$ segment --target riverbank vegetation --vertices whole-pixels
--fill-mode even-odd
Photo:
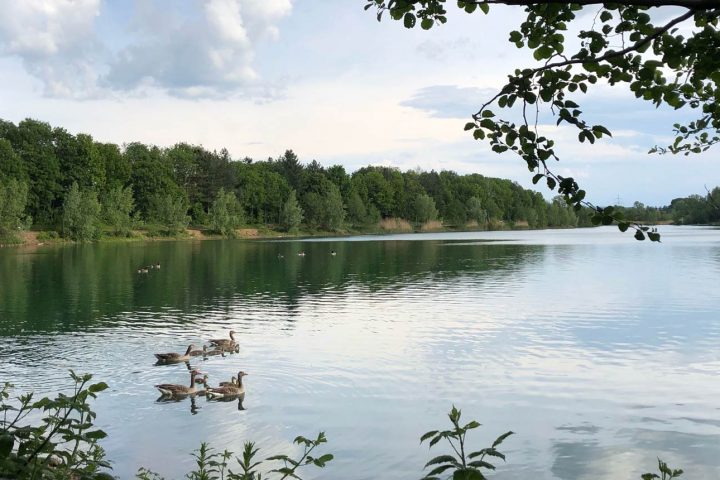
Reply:
[[[112,465],[100,443],[107,436],[106,432],[94,426],[96,416],[90,402],[109,386],[103,382],[91,383],[91,374],[79,375],[71,371],[70,375],[74,384],[71,393],[37,399],[32,391],[11,398],[13,386],[6,382],[0,391],[0,477],[16,479],[76,479],[99,480],[112,479]],[[186,474],[185,478],[199,480],[248,480],[302,478],[299,472],[307,467],[323,468],[335,458],[331,453],[318,453],[328,441],[321,431],[315,438],[297,437],[292,442],[299,447],[296,457],[284,454],[262,458],[255,443],[246,440],[241,457],[228,450],[219,452],[206,443],[201,443],[200,448],[192,454],[196,467]],[[505,460],[505,455],[497,449],[513,432],[507,432],[497,437],[490,447],[472,451],[466,439],[468,433],[481,426],[476,420],[462,425],[460,411],[454,405],[448,416],[452,427],[446,430],[434,430],[421,435],[421,443],[428,441],[431,448],[444,441],[453,451],[434,457],[424,465],[430,471],[422,480],[439,480],[446,477],[455,480],[484,480],[487,472],[495,470],[495,460]],[[678,478],[684,471],[670,469],[665,463],[658,460],[659,474],[647,473],[642,475],[643,480]],[[135,477],[142,480],[162,480],[160,474],[141,466]],[[265,468],[268,463],[274,467]]]
[[[248,158],[233,160],[225,149],[217,152],[181,142],[167,149],[135,142],[122,146],[95,141],[89,134],[75,134],[29,118],[17,124],[0,120],[0,243],[22,243],[20,232],[31,228],[42,232],[38,240],[49,241],[63,239],[75,241],[156,237],[189,237],[188,227],[207,235],[236,236],[241,226],[269,234],[320,234],[428,231],[446,229],[488,229],[592,226],[594,212],[587,208],[571,209],[560,195],[547,202],[541,194],[525,189],[512,181],[475,174],[460,175],[452,171],[402,171],[390,167],[368,166],[349,174],[340,164],[326,167],[314,160],[304,165],[291,149],[279,157],[258,161]],[[669,207],[653,208],[640,205],[625,209],[625,219],[653,222],[704,223],[720,220],[720,188],[703,197],[697,196],[674,200]]]

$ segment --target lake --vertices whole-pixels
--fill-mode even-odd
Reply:
[[[517,432],[502,445],[508,460],[493,477],[505,479],[633,479],[656,468],[657,457],[685,470],[688,480],[720,478],[720,230],[707,227],[662,227],[663,243],[638,242],[610,227],[570,230],[420,234],[278,241],[195,241],[104,244],[0,250],[0,379],[45,394],[69,388],[68,369],[89,373],[111,385],[96,401],[97,423],[110,435],[102,442],[119,478],[131,478],[140,465],[156,470],[167,478],[178,478],[193,465],[189,453],[205,440],[222,449],[241,450],[244,439],[257,441],[262,456],[295,452],[290,442],[297,435],[315,436],[322,429],[330,440],[323,450],[336,456],[324,470],[307,470],[307,479],[414,479],[422,476],[424,462],[447,449],[418,444],[421,433],[449,425],[446,414],[455,403],[465,418],[484,424],[468,437],[471,447],[483,448],[508,429]],[[159,402],[154,383],[188,383],[186,365],[155,366],[153,352],[178,351],[227,334],[230,328],[239,333],[240,354],[192,361],[216,383],[242,369],[249,373],[243,409],[235,402]],[[137,267],[161,261],[161,269],[138,275]]]

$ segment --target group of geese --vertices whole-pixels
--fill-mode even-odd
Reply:
[[[157,262],[157,263],[142,267],[138,268],[137,273],[140,274],[145,274],[149,273],[150,270],[155,269],[160,270],[161,266],[160,262]]]
[[[249,374],[241,370],[228,381],[219,382],[218,387],[210,387],[208,381],[208,375],[197,369],[192,369],[187,365],[190,372],[190,380],[189,385],[173,384],[159,384],[154,386],[160,391],[162,398],[183,398],[189,396],[204,395],[209,398],[224,399],[234,399],[244,396],[245,390],[242,379]],[[235,332],[231,330],[228,338],[209,340],[212,350],[205,346],[201,349],[195,349],[193,344],[188,347],[185,353],[155,353],[159,364],[170,364],[187,362],[193,357],[199,356],[220,355],[227,353],[239,352],[239,345],[235,339]],[[203,384],[205,387],[198,387],[197,384]]]
[[[305,257],[306,256],[306,252],[303,250],[299,252],[298,251],[297,256],[301,257]],[[332,256],[336,256],[337,254],[338,253],[334,250],[331,250],[330,255]],[[277,256],[277,258],[282,259],[284,258],[284,255],[282,253],[278,253]]]

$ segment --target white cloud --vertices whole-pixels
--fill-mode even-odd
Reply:
[[[167,13],[158,7],[143,6],[138,8],[136,22],[136,41],[121,50],[111,63],[109,72],[103,79],[103,84],[111,89],[134,90],[146,86],[157,87],[177,96],[196,97],[233,93],[239,91],[249,96],[273,96],[276,89],[260,81],[260,76],[253,66],[257,43],[267,38],[274,39],[279,35],[276,23],[292,11],[291,0],[209,0],[194,4],[189,16],[168,18]]]
[[[97,76],[95,64],[100,49],[94,35],[94,23],[100,12],[100,0],[23,0],[23,1],[3,1],[3,20],[0,24],[0,54],[19,57],[22,61],[25,69],[43,82],[45,93],[51,96],[74,97],[87,96],[93,88]]]
[[[292,11],[292,0],[192,0],[165,2],[135,2],[130,24],[120,24],[125,42],[114,46],[114,51],[109,47],[115,39],[106,32],[97,31],[96,19],[110,8],[99,0],[24,0],[2,2],[3,20],[0,24],[0,55],[20,58],[26,71],[41,81],[47,97],[84,98],[121,92],[147,92],[150,88],[168,92],[172,95],[197,98],[238,93],[254,97],[276,97],[279,89],[268,81],[262,81],[254,67],[255,53],[260,41],[279,38],[278,22]]]

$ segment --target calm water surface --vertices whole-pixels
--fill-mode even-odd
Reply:
[[[453,403],[463,408],[464,417],[484,423],[470,441],[480,448],[509,428],[518,433],[505,442],[508,459],[497,479],[629,479],[655,467],[657,456],[686,470],[687,479],[720,479],[720,230],[663,227],[663,244],[640,243],[614,229],[407,235],[271,242],[226,241],[135,243],[0,251],[0,381],[11,380],[20,388],[49,394],[69,387],[68,369],[92,373],[112,386],[97,399],[98,424],[110,434],[103,444],[120,478],[130,478],[140,465],[155,469],[168,478],[177,478],[192,465],[188,453],[204,441],[238,451],[246,439],[257,441],[265,455],[292,452],[293,437],[326,431],[335,461],[308,476],[317,479],[415,479],[431,453],[417,442],[424,431],[446,426],[446,413]],[[241,354],[192,362],[217,382],[242,369],[249,373],[243,411],[234,403],[189,402],[158,403],[154,383],[188,381],[185,365],[154,366],[153,351],[176,351],[225,334],[231,328],[240,333]],[[163,269],[138,276],[137,266],[160,261]]]

